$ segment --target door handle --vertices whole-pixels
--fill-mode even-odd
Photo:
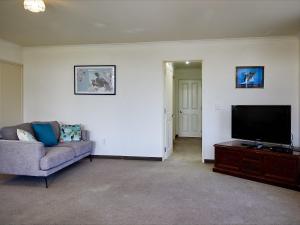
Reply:
[[[179,112],[182,113],[181,109]]]

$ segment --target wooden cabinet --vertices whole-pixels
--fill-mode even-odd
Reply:
[[[270,150],[265,148],[261,149],[257,149],[244,146],[238,141],[233,141],[215,145],[215,163],[213,171],[258,181],[277,185],[294,189],[300,190],[300,152],[285,153],[273,152]]]

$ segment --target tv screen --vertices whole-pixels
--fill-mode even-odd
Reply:
[[[291,106],[271,105],[232,105],[232,138],[248,140],[266,142],[282,144],[291,144]]]

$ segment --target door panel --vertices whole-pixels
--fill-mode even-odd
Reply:
[[[182,88],[181,101],[182,109],[188,109],[189,107],[189,100],[188,102],[189,98],[188,93],[189,86],[188,85],[190,84],[186,83],[184,83],[182,84]]]
[[[191,131],[196,133],[199,132],[199,114],[192,114],[191,117]]]
[[[180,118],[181,118],[181,124],[180,122],[181,126],[182,132],[188,132],[189,130],[189,126],[188,128],[189,123],[188,119],[189,121],[188,115],[183,114]]]
[[[201,121],[201,84],[200,80],[179,80],[179,130],[178,135],[182,137],[201,137],[201,126],[202,128]]]
[[[190,107],[194,110],[197,110],[199,106],[199,100],[198,89],[199,91],[198,83],[192,83],[191,86],[191,100],[192,104],[191,106],[193,107]]]

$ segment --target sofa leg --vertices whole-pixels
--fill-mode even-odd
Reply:
[[[91,163],[93,158],[92,155],[89,156],[90,161]]]
[[[45,185],[46,188],[48,188],[48,182],[47,177],[44,177]]]

